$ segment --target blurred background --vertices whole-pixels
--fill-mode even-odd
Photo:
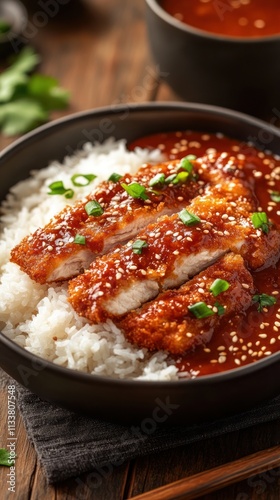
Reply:
[[[28,13],[28,21],[19,39],[15,44],[16,50],[20,50],[24,42],[32,46],[39,55],[41,60],[36,70],[43,74],[49,75],[57,79],[60,86],[69,91],[69,104],[65,109],[51,112],[50,119],[58,118],[72,113],[106,105],[114,105],[118,103],[176,99],[166,85],[160,85],[158,72],[150,54],[146,33],[145,12],[145,0],[23,0]],[[0,149],[12,142],[15,137],[6,137],[0,134]],[[6,67],[3,57],[1,61],[2,70]]]

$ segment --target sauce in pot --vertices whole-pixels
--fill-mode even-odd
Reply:
[[[182,22],[202,30],[217,34],[238,37],[259,37],[280,34],[280,7],[279,0],[227,0],[223,1],[203,0],[161,0],[160,3],[163,9],[175,18]]]
[[[280,259],[276,264],[265,269],[252,273],[257,295],[265,294],[275,299],[275,304],[267,306],[253,303],[245,313],[232,315],[229,319],[224,321],[221,328],[215,333],[209,343],[198,347],[181,358],[176,360],[177,365],[184,376],[184,371],[197,376],[221,372],[260,360],[280,350]],[[259,211],[265,211],[271,220],[280,227],[280,157],[274,156],[268,151],[262,151],[247,143],[242,143],[225,137],[221,134],[213,134],[186,131],[163,133],[141,138],[129,145],[131,150],[137,147],[160,148],[167,159],[181,158],[189,154],[200,156],[217,152],[231,152],[233,160],[246,159],[245,172],[254,184],[254,190],[259,203]]]

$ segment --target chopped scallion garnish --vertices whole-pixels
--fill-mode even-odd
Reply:
[[[198,319],[201,319],[214,315],[215,313],[210,307],[209,308],[205,302],[198,302],[188,307],[189,311]]]
[[[178,214],[180,219],[185,225],[190,226],[197,224],[201,222],[201,219],[197,216],[196,215],[189,212],[185,209],[184,209]]]
[[[140,184],[135,182],[130,184],[122,183],[121,185],[126,192],[132,197],[138,199],[148,200],[148,196],[146,192],[146,188]]]
[[[73,197],[74,193],[75,192],[71,189],[68,189],[64,187],[64,185],[62,181],[56,181],[52,183],[47,187],[51,190],[47,193],[50,195],[63,195],[67,198],[69,199]]]
[[[280,192],[274,191],[270,193],[270,196],[271,200],[277,203],[279,203],[280,201]]]
[[[148,247],[148,243],[144,240],[139,239],[134,242],[132,246],[133,252],[136,254],[141,254],[143,249],[144,248]]]
[[[182,171],[184,172],[179,172],[173,180],[172,179],[172,184],[181,184],[186,183],[189,178],[189,174],[190,175],[187,171]]]
[[[224,314],[225,312],[225,307],[221,304],[219,302],[215,302],[214,306],[217,308],[217,314],[220,316]]]
[[[193,169],[193,166],[191,162],[192,161],[196,160],[197,157],[194,155],[187,155],[186,157],[182,158],[181,163],[180,161],[180,166],[181,168],[189,173],[191,173]]]
[[[86,241],[86,240],[85,236],[78,234],[76,234],[74,239],[74,243],[78,244],[85,245]]]
[[[272,296],[265,294],[257,294],[253,296],[253,303],[258,303],[258,312],[262,312],[263,308],[266,307],[270,307],[276,303],[276,298]]]
[[[97,176],[93,174],[74,174],[71,178],[71,180],[74,186],[81,187],[89,185]],[[80,179],[80,181],[77,181],[77,179]]]
[[[113,182],[115,183],[119,181],[119,179],[123,176],[117,173],[112,173],[108,179],[108,180]]]
[[[174,180],[177,176],[177,174],[175,173],[170,175],[165,179],[165,183],[168,184],[174,181]]]
[[[104,211],[102,207],[97,201],[93,200],[90,201],[85,204],[85,210],[89,216],[98,216],[102,215]]]
[[[226,280],[220,279],[216,279],[212,284],[210,287],[210,290],[216,298],[219,294],[227,290],[230,286],[230,285]]]
[[[164,185],[165,183],[165,175],[162,173],[157,173],[149,182],[149,186],[152,187],[156,186],[160,187]]]
[[[269,224],[270,226],[269,220],[266,213],[264,212],[256,212],[252,214],[251,218],[253,225],[256,229],[262,229],[263,232],[267,234],[269,231]]]

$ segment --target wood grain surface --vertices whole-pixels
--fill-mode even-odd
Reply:
[[[69,0],[45,26],[34,31],[28,42],[34,46],[41,55],[40,72],[56,77],[62,86],[70,90],[71,102],[67,111],[53,113],[51,119],[75,112],[123,102],[140,102],[158,100],[179,100],[168,87],[160,82],[156,67],[151,58],[146,33],[144,0]],[[280,430],[277,422],[259,425],[252,428],[161,453],[136,459],[117,468],[96,488],[92,485],[90,473],[53,486],[47,485],[44,473],[37,459],[35,450],[28,440],[18,410],[16,432],[17,439],[16,494],[9,493],[7,481],[8,468],[0,467],[0,499],[33,500],[124,500],[173,482],[280,444]],[[261,472],[248,479],[243,480],[200,497],[205,500],[280,500],[280,466],[269,471]],[[0,448],[7,442],[7,392],[0,388]],[[29,0],[28,5],[29,19],[34,23],[38,9],[37,2]],[[16,139],[0,136],[0,150],[12,143]]]

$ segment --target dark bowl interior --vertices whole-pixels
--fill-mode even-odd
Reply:
[[[189,380],[162,382],[112,380],[108,378],[85,374],[57,366],[29,353],[0,333],[0,366],[17,381],[44,399],[66,408],[79,412],[125,423],[138,421],[158,415],[169,416],[164,420],[168,423],[196,422],[219,417],[245,410],[260,402],[280,394],[280,352],[256,363],[220,374]],[[80,113],[44,126],[20,139],[0,154],[0,178],[1,200],[5,197],[9,188],[19,180],[27,177],[30,170],[45,166],[52,160],[56,159],[60,160],[66,155],[81,147],[84,142],[97,140],[102,141],[111,135],[117,139],[126,138],[128,142],[151,133],[184,129],[198,130],[208,132],[220,132],[243,141],[251,140],[262,149],[269,149],[280,155],[280,131],[263,122],[245,115],[214,107],[194,104],[189,105],[172,103],[160,104],[124,105]]]
[[[260,38],[236,38],[208,33],[185,24],[177,20],[166,12],[160,5],[160,0],[146,0],[147,8],[147,25],[151,51],[158,66],[160,75],[173,89],[180,96],[187,101],[198,102],[223,106],[242,111],[268,120],[273,114],[273,108],[280,108],[280,95],[279,91],[280,81],[280,35]]]

